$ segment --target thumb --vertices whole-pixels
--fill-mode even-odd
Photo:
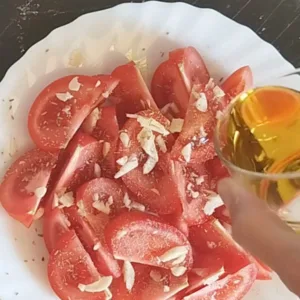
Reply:
[[[259,258],[277,272],[281,278],[290,289],[300,295],[300,287],[298,283],[300,282],[300,239],[298,235],[275,214],[268,207],[266,203],[255,195],[249,192],[232,179],[226,178],[219,182],[218,191],[228,209],[232,219],[232,226],[233,238],[242,246],[255,256]]]

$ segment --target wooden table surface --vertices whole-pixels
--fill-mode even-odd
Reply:
[[[82,14],[108,8],[124,2],[146,2],[144,1],[97,0],[0,0],[0,81],[7,70],[15,61],[21,57],[28,48],[44,37],[55,28],[70,22]],[[237,21],[251,28],[260,36],[274,45],[282,54],[286,58],[297,67],[300,67],[300,0],[190,0],[185,2],[200,7],[207,7],[212,8]]]

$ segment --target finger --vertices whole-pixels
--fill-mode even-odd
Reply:
[[[255,195],[246,190],[232,179],[228,178],[221,181],[218,186],[218,191],[229,211],[232,219],[232,226],[233,236],[236,241],[255,256],[259,258],[271,267],[275,271],[277,272],[288,287],[299,295],[300,291],[299,283],[300,277],[300,255],[300,237],[274,213],[268,207],[265,202],[260,199]]]

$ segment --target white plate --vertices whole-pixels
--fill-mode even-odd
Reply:
[[[178,47],[191,45],[196,47],[204,57],[212,76],[218,79],[226,76],[242,65],[251,65],[257,83],[292,70],[293,66],[284,59],[273,47],[262,40],[249,29],[236,23],[211,9],[201,9],[180,3],[169,4],[158,2],[148,2],[141,4],[124,4],[111,9],[85,15],[67,25],[57,29],[30,49],[19,61],[10,68],[0,85],[0,118],[1,122],[0,135],[0,175],[17,156],[32,145],[27,130],[26,124],[28,111],[38,92],[48,83],[62,75],[80,73],[93,74],[110,72],[119,64],[125,63],[130,58],[140,62],[143,67],[143,72],[148,82],[156,66],[167,57],[169,51]],[[46,275],[47,254],[40,236],[41,228],[38,223],[28,230],[8,217],[0,207],[0,300],[20,299],[45,300],[56,299],[49,286]],[[297,298],[288,292],[276,276],[272,282],[257,283],[246,299],[271,300],[283,299],[290,300]],[[70,56],[74,58],[74,53],[82,57],[82,67],[70,67]]]

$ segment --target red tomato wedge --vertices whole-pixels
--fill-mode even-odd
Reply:
[[[95,215],[99,213],[99,212],[109,214],[107,215],[113,216],[117,213],[120,212],[124,205],[125,188],[121,184],[115,180],[110,179],[106,178],[96,178],[82,185],[77,191],[76,198],[77,204],[80,200],[86,213]]]
[[[222,111],[225,106],[224,99],[225,94],[217,85],[216,87],[212,81],[208,85],[198,85],[193,87],[183,128],[172,150],[172,158],[183,162],[195,164],[200,164],[214,158],[216,154],[215,154],[213,142],[213,134],[217,121],[218,116]]]
[[[252,286],[255,280],[257,272],[256,265],[251,264],[241,269],[233,275],[229,275],[225,278],[210,285],[192,294],[185,296],[182,300],[209,300],[213,299],[218,300],[232,299],[237,300],[241,300],[248,292]]]
[[[63,300],[107,300],[105,292],[88,292],[79,290],[79,285],[88,285],[96,282],[100,280],[100,276],[92,261],[79,240],[74,231],[69,231],[63,235],[57,244],[57,247],[52,252],[49,259],[48,268],[48,276],[51,286],[59,298]]]
[[[163,219],[171,225],[175,227],[183,233],[188,237],[189,233],[189,226],[185,219],[183,218],[182,214],[174,214],[172,215],[165,215],[164,214]]]
[[[119,85],[113,92],[112,96],[117,99],[117,113],[119,124],[123,125],[126,120],[126,113],[136,113],[148,109],[157,110],[157,106],[153,99],[143,78],[139,70],[133,61],[129,63],[118,67],[112,72],[112,76],[120,81]]]
[[[66,193],[73,192],[74,190],[85,182],[98,176],[97,171],[99,159],[102,153],[102,144],[93,138],[86,134],[78,132],[71,141],[66,150],[64,156],[64,164],[58,177],[58,179],[52,192],[47,201],[47,211],[58,205],[64,205],[59,201]],[[69,194],[69,199],[74,196]],[[68,206],[72,206],[71,202]]]
[[[105,241],[104,234],[104,229],[109,222],[109,218],[105,213],[101,213],[96,216],[92,215],[81,216],[80,212],[76,206],[71,206],[73,207],[65,208],[64,210],[70,222],[72,227],[75,231],[83,245],[85,249],[89,254],[95,266],[100,273],[106,276],[112,275],[114,277],[118,277],[121,275],[121,271],[117,261],[114,259],[112,254],[108,248]],[[90,224],[90,220],[93,225],[92,227]]]
[[[116,172],[116,162],[115,153],[117,148],[119,133],[119,127],[118,122],[116,116],[116,106],[108,106],[101,108],[95,108],[85,121],[82,126],[83,131],[91,135],[98,140],[103,142],[103,159],[101,163],[101,176],[112,178]]]
[[[135,279],[134,284],[130,292],[126,287],[124,282],[124,278],[119,278],[113,282],[111,289],[113,295],[113,299],[120,300],[164,300],[168,299],[182,290],[188,285],[187,279],[187,275],[176,277],[168,270],[155,267],[149,266],[133,263],[132,266],[134,270],[135,274]]]
[[[0,187],[0,200],[2,205],[9,215],[23,224],[27,227],[30,227],[37,213],[41,201],[46,194],[51,173],[55,166],[57,161],[58,155],[54,153],[45,152],[42,150],[34,149],[29,151],[15,161],[6,173]]]
[[[190,93],[194,84],[207,84],[210,78],[209,74],[202,58],[195,48],[191,47],[178,49],[170,53],[169,60],[164,62],[159,66],[154,75],[152,81],[152,93],[155,100],[159,107],[161,108],[170,103],[174,103],[180,111],[179,116],[184,117],[188,107]]]
[[[70,223],[66,216],[62,210],[58,208],[56,208],[51,211],[47,213],[46,214],[43,221],[43,235],[46,246],[50,254],[52,250],[56,248],[57,243],[62,236],[67,232],[70,231]]]
[[[237,96],[243,92],[253,87],[253,76],[251,68],[248,66],[244,66],[236,71],[225,80],[221,85],[221,87],[225,93],[230,97],[229,101]]]
[[[212,220],[198,226],[190,227],[190,233],[189,240],[197,252],[197,256],[195,259],[197,263],[197,267],[208,268],[216,264],[220,267],[224,267],[225,271],[232,274],[250,263],[248,256],[242,248],[233,240],[231,236],[217,220]]]
[[[127,121],[120,134],[120,141],[118,150],[119,160],[125,160],[120,169],[114,178],[121,178],[128,189],[137,197],[137,201],[146,206],[150,211],[160,214],[170,214],[181,211],[180,197],[182,197],[181,184],[180,179],[181,166],[175,162],[171,161],[170,156],[167,152],[173,144],[174,140],[172,136],[166,129],[170,122],[158,112],[148,111],[141,112],[133,118]]]
[[[74,75],[61,78],[48,85],[37,97],[30,110],[28,118],[28,126],[30,134],[33,140],[38,147],[46,150],[53,151],[65,148],[84,120],[96,106],[105,101],[117,85],[118,80],[106,75],[92,77],[80,75]]]
[[[175,267],[174,272],[179,268],[183,271],[182,275],[192,266],[192,249],[185,235],[180,231],[174,227],[165,223],[160,219],[151,215],[139,212],[128,212],[122,214],[109,222],[105,230],[106,239],[114,254],[115,258],[132,262],[143,263],[143,264],[157,266],[170,269]],[[172,248],[174,253],[168,254]]]

